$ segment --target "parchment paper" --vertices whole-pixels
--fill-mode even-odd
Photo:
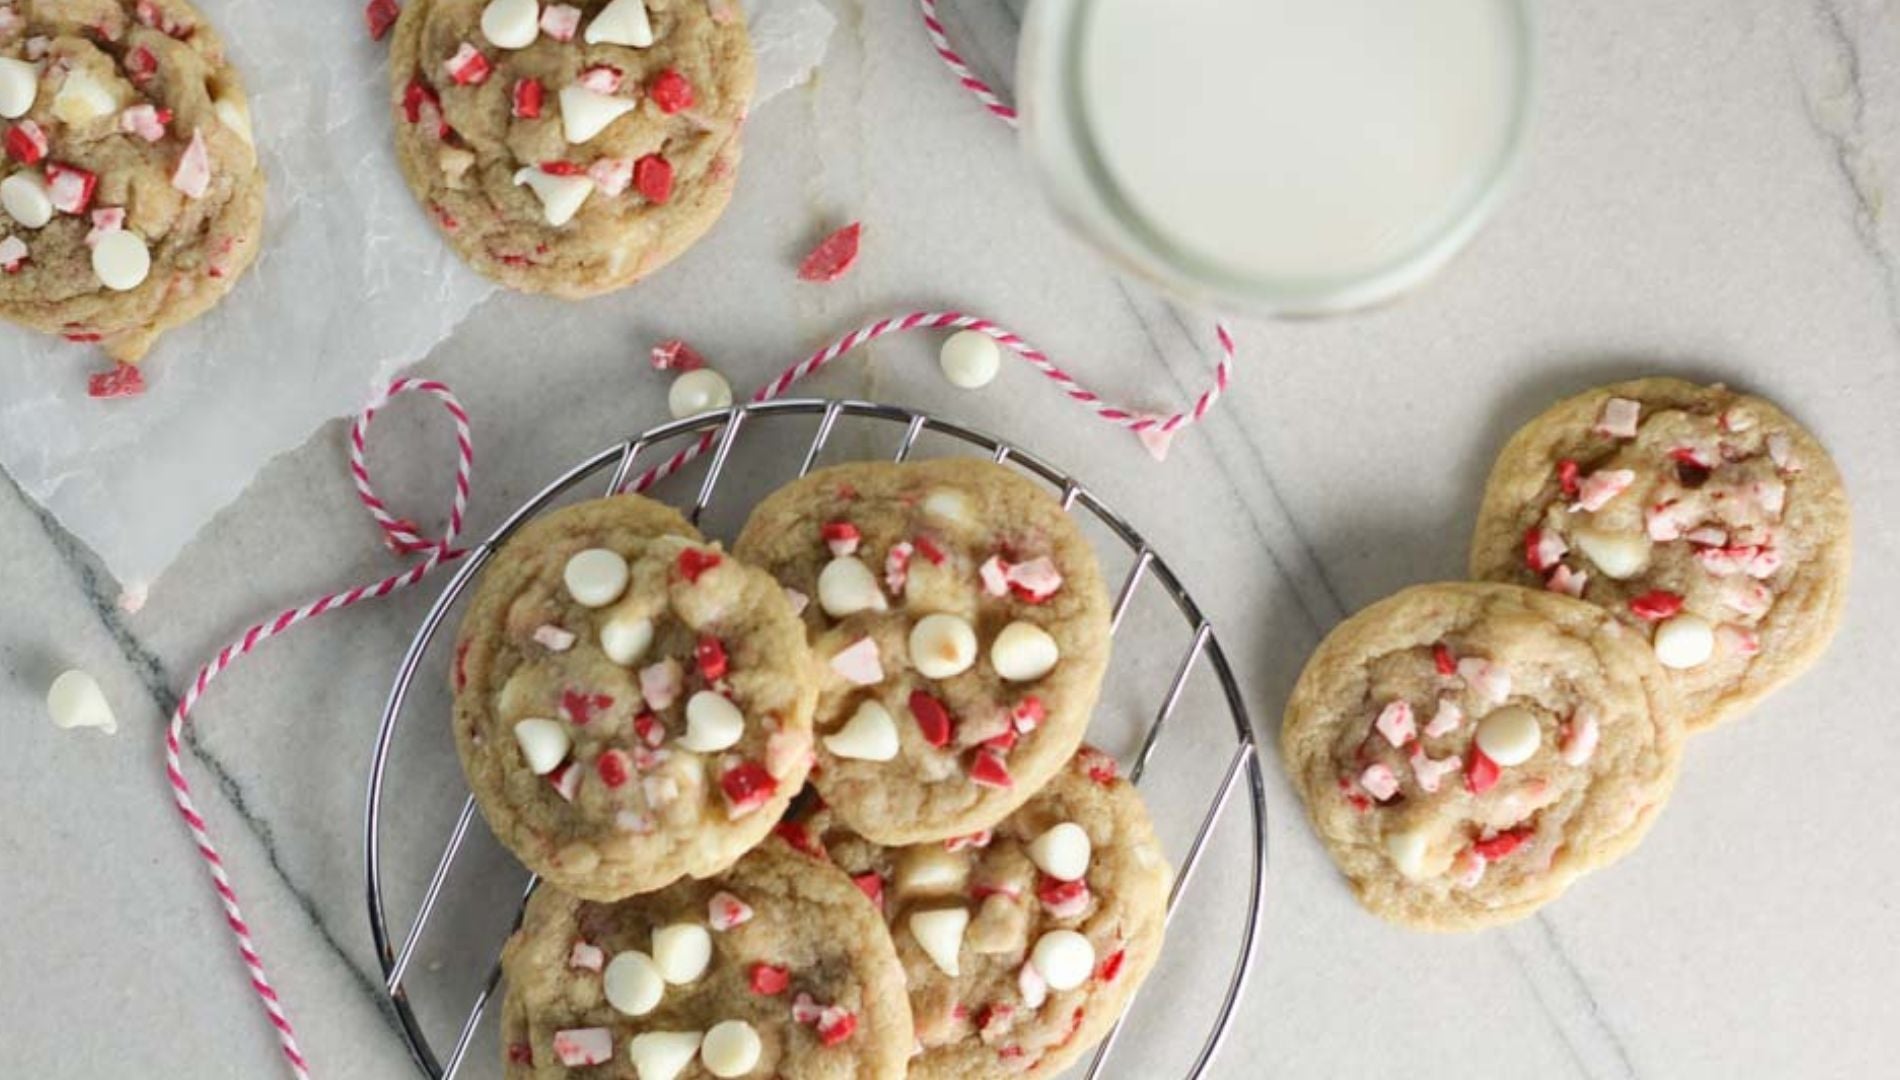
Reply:
[[[415,204],[394,163],[386,89],[386,46],[369,41],[359,0],[200,0],[199,6],[221,31],[245,78],[270,191],[265,241],[257,264],[212,314],[164,336],[145,363],[150,391],[141,398],[94,402],[85,395],[86,373],[106,365],[102,354],[0,324],[0,466],[94,551],[133,593],[156,577],[215,512],[238,495],[263,462],[303,442],[322,421],[357,411],[375,390],[445,337],[494,287],[458,263]],[[747,0],[759,70],[759,102],[804,81],[822,57],[835,21],[820,0]]]

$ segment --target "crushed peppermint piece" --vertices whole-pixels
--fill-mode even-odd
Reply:
[[[1385,764],[1376,762],[1367,767],[1359,776],[1359,786],[1376,800],[1384,802],[1399,792],[1399,782],[1393,770]]]
[[[862,538],[861,531],[853,524],[843,521],[832,521],[821,526],[821,536],[833,557],[842,558],[852,556],[858,551]]]
[[[18,274],[29,259],[29,248],[18,236],[8,236],[0,240],[0,269],[9,274]]]
[[[1579,478],[1580,472],[1580,466],[1574,459],[1562,459],[1557,463],[1556,472],[1561,493],[1567,498],[1574,498],[1578,495],[1580,488]]]
[[[687,342],[677,338],[663,341],[653,346],[650,352],[650,362],[654,370],[682,372],[700,370],[706,366],[705,358]]]
[[[92,227],[85,239],[85,243],[89,248],[94,247],[108,234],[122,230],[126,219],[126,210],[122,207],[100,207],[91,211],[90,218]]]
[[[1733,624],[1723,624],[1718,626],[1715,633],[1718,648],[1725,654],[1743,657],[1750,657],[1760,654],[1761,645],[1758,633],[1751,629]]]
[[[568,964],[571,969],[599,972],[603,970],[605,959],[604,949],[583,941],[576,941],[571,948]]]
[[[1467,790],[1474,795],[1480,795],[1489,790],[1496,784],[1500,776],[1500,769],[1496,762],[1491,759],[1474,742],[1469,751],[1469,760],[1466,767],[1465,782]]]
[[[1597,434],[1614,438],[1633,438],[1637,433],[1641,410],[1639,402],[1621,398],[1610,398],[1605,404],[1594,429]]]
[[[1586,512],[1597,512],[1633,485],[1637,475],[1631,469],[1607,469],[1593,472],[1581,481],[1577,497],[1576,509]]]
[[[760,763],[745,760],[725,771],[720,777],[719,783],[728,803],[728,817],[735,820],[757,810],[770,800],[777,790],[778,782]]]
[[[816,1021],[816,1029],[821,1045],[828,1047],[835,1046],[846,1041],[855,1033],[857,1022],[855,1014],[837,1005],[824,1007]]]
[[[663,114],[671,115],[691,107],[694,103],[694,94],[690,82],[674,68],[663,69],[647,86],[647,95]]]
[[[1395,699],[1384,706],[1376,718],[1374,726],[1394,748],[1401,747],[1415,738],[1417,731],[1413,709],[1409,702],[1402,699]]]
[[[596,761],[596,771],[603,784],[610,789],[616,789],[625,785],[634,772],[634,765],[631,757],[624,750],[610,749],[600,754]]]
[[[545,88],[539,79],[525,78],[516,81],[511,92],[511,115],[518,119],[535,119],[541,116],[544,104]]]
[[[1472,846],[1473,851],[1488,863],[1499,861],[1512,853],[1534,836],[1534,830],[1528,826],[1522,826],[1501,832],[1489,838],[1474,842]]]
[[[993,597],[1007,596],[1010,591],[1007,565],[998,555],[993,555],[978,567],[978,574],[980,583],[985,593]]]
[[[1039,874],[1036,891],[1038,900],[1049,915],[1057,919],[1068,919],[1077,917],[1085,913],[1093,898],[1086,880],[1062,881],[1045,874]]]
[[[997,750],[985,747],[976,751],[972,758],[969,771],[971,781],[979,786],[1000,790],[1006,790],[1013,787],[1013,779],[1002,756]]]
[[[624,80],[624,73],[619,69],[605,64],[591,66],[580,72],[576,79],[577,84],[596,93],[607,95],[612,95],[618,92]]]
[[[1629,599],[1629,608],[1634,615],[1647,622],[1657,622],[1674,616],[1682,610],[1685,599],[1680,595],[1664,589],[1654,589]]]
[[[1013,726],[1019,735],[1026,735],[1036,730],[1046,718],[1046,708],[1038,697],[1031,695],[1025,697],[1011,709],[1010,718]]]
[[[713,931],[723,932],[748,923],[754,916],[754,909],[731,893],[723,890],[714,894],[708,901],[708,924]]]
[[[941,701],[922,689],[912,691],[909,697],[908,706],[926,743],[933,747],[942,748],[950,743],[955,725],[948,710]]]
[[[119,127],[124,133],[133,134],[146,141],[154,143],[162,140],[167,135],[167,125],[172,116],[170,110],[162,110],[150,104],[139,104],[127,108],[120,115]]]
[[[677,700],[683,685],[683,672],[678,662],[670,657],[640,670],[638,677],[642,697],[650,708],[657,711],[663,711],[668,708]]]
[[[146,386],[142,373],[137,366],[120,362],[111,371],[90,375],[88,383],[88,396],[97,399],[107,399],[139,396],[145,392]]]
[[[1600,738],[1599,722],[1594,710],[1586,706],[1579,709],[1561,729],[1559,750],[1562,761],[1573,767],[1580,767],[1587,763],[1593,755]]]
[[[719,566],[723,560],[718,553],[690,547],[683,550],[678,557],[677,565],[682,577],[690,584],[696,584],[703,574]]]
[[[882,913],[884,909],[884,884],[881,875],[873,871],[851,876],[853,882],[862,894]]]
[[[1533,526],[1526,531],[1524,539],[1524,556],[1527,566],[1534,571],[1545,572],[1557,565],[1569,549],[1564,539],[1553,530]]]
[[[369,34],[374,41],[382,41],[400,17],[400,7],[397,0],[369,0],[365,9],[365,18]]]
[[[1457,674],[1457,661],[1449,646],[1442,642],[1433,645],[1432,650],[1434,665],[1438,675],[1449,678]]]
[[[1509,698],[1512,686],[1510,672],[1501,666],[1480,658],[1468,657],[1458,661],[1457,671],[1471,689],[1490,704],[1501,704]]]
[[[1668,500],[1645,508],[1645,532],[1652,541],[1663,542],[1680,539],[1685,528],[1693,526],[1693,521],[1685,520],[1685,515],[1693,512],[1678,500]]]
[[[5,145],[8,156],[23,165],[34,165],[44,159],[49,150],[49,141],[41,125],[30,119],[22,119],[8,128],[5,137]]]
[[[1560,563],[1550,574],[1546,581],[1546,588],[1550,591],[1578,599],[1582,598],[1589,576],[1587,572],[1572,570],[1569,566]]]
[[[541,12],[540,29],[551,38],[560,42],[567,42],[572,40],[579,28],[583,13],[579,7],[567,4],[551,4]]]
[[[1464,711],[1455,699],[1442,698],[1432,719],[1424,728],[1424,734],[1428,737],[1437,737],[1457,730],[1464,720]]]
[[[989,828],[977,832],[948,838],[943,842],[945,850],[953,853],[967,850],[987,848],[994,841],[994,832]]]
[[[633,180],[635,189],[650,202],[657,205],[670,201],[674,179],[673,166],[660,154],[649,154],[640,158],[634,163]]]
[[[1012,590],[1018,598],[1033,604],[1043,603],[1060,590],[1065,579],[1050,558],[1043,556],[1024,563],[1008,565],[1005,570],[1005,576]]]
[[[211,179],[211,166],[208,148],[201,131],[194,130],[192,138],[180,159],[171,178],[171,185],[191,199],[202,199],[208,190]]]
[[[791,1007],[791,1017],[794,1023],[806,1025],[815,1024],[824,1010],[808,992],[800,992],[795,998]]]
[[[90,207],[98,181],[97,175],[90,171],[70,164],[49,161],[45,168],[49,200],[57,211],[75,216],[85,214]]]
[[[1462,762],[1454,755],[1441,759],[1434,759],[1425,753],[1422,746],[1415,741],[1408,756],[1415,778],[1426,793],[1437,793],[1445,775],[1454,774],[1462,769]]]
[[[561,1064],[570,1068],[607,1064],[613,1058],[613,1042],[611,1030],[603,1027],[557,1031],[553,1037],[553,1049]]]
[[[830,283],[843,276],[855,262],[859,254],[862,230],[861,223],[854,222],[828,235],[807,255],[798,268],[797,276],[802,281],[818,283]]]
[[[613,197],[621,195],[632,185],[634,173],[634,161],[630,158],[600,158],[588,167],[587,174],[595,183],[602,196]]]
[[[831,657],[830,666],[834,672],[853,684],[863,686],[875,685],[883,681],[884,675],[877,641],[866,635]]]
[[[1476,887],[1482,879],[1486,868],[1486,860],[1472,849],[1465,849],[1454,859],[1451,869],[1454,882],[1460,887],[1468,890]]]
[[[545,624],[533,630],[532,639],[551,652],[565,652],[573,646],[577,639],[575,634],[552,624]]]
[[[787,968],[756,961],[750,968],[748,974],[748,985],[752,993],[763,996],[776,996],[786,991],[790,984],[790,974]]]
[[[444,62],[444,68],[449,77],[459,86],[479,86],[492,75],[492,65],[485,55],[471,42],[464,41],[450,58]]]
[[[695,662],[701,676],[709,682],[715,682],[727,676],[730,662],[728,654],[723,643],[717,636],[710,634],[701,634],[695,646]]]
[[[902,595],[908,580],[909,566],[915,551],[915,546],[906,540],[892,546],[888,552],[885,562],[885,584],[888,591],[895,596]]]

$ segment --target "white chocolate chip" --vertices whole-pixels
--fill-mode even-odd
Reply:
[[[1586,764],[1594,754],[1600,738],[1600,726],[1594,709],[1587,705],[1578,709],[1565,729],[1560,746],[1560,754],[1565,763],[1574,767],[1580,767]]]
[[[674,1080],[699,1054],[702,1037],[699,1032],[647,1032],[634,1037],[628,1044],[628,1057],[635,1069],[639,1080]]]
[[[564,136],[567,142],[577,145],[587,143],[600,134],[616,120],[637,107],[634,99],[603,94],[578,84],[561,89],[559,97]]]
[[[970,523],[973,519],[968,500],[963,493],[953,489],[935,489],[925,496],[921,503],[921,510],[928,517],[952,524],[962,525]]]
[[[136,288],[147,280],[151,266],[151,256],[146,242],[135,232],[122,229],[104,234],[92,248],[90,261],[94,272],[102,284],[111,290],[120,292],[129,291]]]
[[[652,957],[660,975],[668,984],[681,985],[693,982],[703,975],[710,963],[712,951],[711,936],[704,927],[689,923],[678,923],[655,929],[652,938]]]
[[[882,762],[893,760],[899,752],[899,738],[895,722],[886,708],[875,699],[862,702],[848,722],[833,734],[823,737],[824,746],[835,756],[850,759]]]
[[[829,662],[832,671],[854,685],[864,686],[875,685],[883,681],[885,674],[882,667],[879,647],[873,638],[866,636],[859,639],[834,655]]]
[[[1403,877],[1416,881],[1426,877],[1426,860],[1428,841],[1424,831],[1394,831],[1386,835],[1384,844],[1386,852],[1394,866]]]
[[[77,669],[64,672],[53,681],[47,694],[47,708],[53,723],[61,729],[98,728],[109,734],[116,732],[116,718],[100,686],[90,674]]]
[[[43,228],[55,215],[49,187],[42,174],[32,171],[21,171],[13,174],[0,183],[0,206],[20,225],[29,229]]]
[[[978,645],[975,631],[966,620],[956,615],[938,613],[924,616],[914,625],[909,636],[910,661],[920,675],[933,680],[948,679],[969,670],[976,660]]]
[[[594,548],[582,551],[569,558],[563,570],[564,584],[571,597],[578,603],[590,608],[600,608],[612,603],[624,593],[630,577],[629,566],[625,559],[613,550]]]
[[[654,40],[648,13],[643,0],[613,0],[593,18],[584,33],[585,44],[611,44],[642,48],[650,47]]]
[[[1046,1002],[1048,991],[1047,983],[1031,963],[1025,962],[1020,968],[1018,974],[1018,988],[1026,1006],[1031,1009],[1039,1009]]]
[[[1006,626],[993,641],[990,652],[990,661],[998,676],[1010,682],[1030,682],[1041,678],[1053,670],[1060,657],[1058,644],[1044,629],[1032,623],[1017,621]]]
[[[702,690],[693,694],[686,706],[687,732],[677,741],[685,749],[698,753],[714,753],[735,746],[743,736],[745,725],[743,713],[731,700],[711,690]]]
[[[249,107],[243,97],[228,93],[217,98],[214,103],[214,112],[221,123],[240,138],[245,144],[254,146],[254,138]]]
[[[0,58],[0,117],[8,119],[18,119],[29,112],[37,99],[39,86],[39,73],[36,66],[25,61],[12,58]]]
[[[952,978],[958,977],[960,973],[959,955],[964,935],[970,920],[969,912],[964,907],[913,912],[910,916],[908,924],[912,936],[938,969]]]
[[[1000,368],[1001,359],[998,344],[987,335],[971,329],[954,333],[944,341],[940,351],[940,366],[947,380],[954,386],[964,389],[978,389],[989,384],[996,376]]]
[[[935,844],[920,844],[903,850],[893,874],[892,886],[899,898],[958,894],[964,889],[969,870],[968,860]]]
[[[1573,534],[1578,550],[1605,575],[1613,579],[1624,580],[1640,572],[1648,562],[1651,545],[1647,537],[1633,533],[1578,530]]]
[[[1038,939],[1031,953],[1031,961],[1050,989],[1060,992],[1071,990],[1083,985],[1093,973],[1095,962],[1095,952],[1088,938],[1072,930],[1060,929],[1047,932]]]
[[[600,645],[608,659],[619,665],[630,666],[638,662],[650,648],[654,635],[654,626],[650,618],[622,612],[609,616],[600,627]]]
[[[853,556],[833,558],[820,573],[817,585],[817,594],[821,609],[832,618],[840,618],[863,611],[884,611],[888,605],[875,576],[863,561]]]
[[[700,1060],[709,1072],[723,1080],[744,1076],[756,1067],[762,1053],[762,1043],[757,1031],[746,1021],[734,1019],[717,1023],[706,1033],[700,1048]]]
[[[83,68],[72,68],[55,95],[52,107],[53,115],[65,124],[78,126],[103,116],[117,114],[120,103],[112,90]]]
[[[651,957],[637,950],[629,950],[615,955],[607,965],[602,977],[603,993],[608,1003],[620,1013],[636,1017],[645,1015],[658,1006],[664,994],[665,984],[657,967]]]
[[[1699,666],[1711,657],[1714,647],[1714,633],[1712,625],[1706,620],[1692,613],[1682,613],[1657,625],[1653,642],[1653,647],[1658,660],[1666,667],[1682,671]]]
[[[540,12],[538,0],[490,0],[481,15],[480,28],[485,38],[497,48],[514,50],[524,48],[533,43],[538,36]]]
[[[676,420],[708,411],[730,407],[733,401],[732,389],[726,378],[710,368],[681,373],[673,382],[668,393],[669,411]]]
[[[1511,706],[1498,709],[1484,716],[1477,725],[1476,743],[1484,755],[1500,766],[1507,767],[1519,765],[1530,759],[1538,750],[1542,737],[1540,724],[1535,714],[1522,707]]]
[[[595,182],[587,176],[562,176],[548,173],[537,167],[527,167],[517,171],[514,177],[514,184],[527,186],[541,202],[546,223],[552,227],[559,228],[569,223],[595,189]]]
[[[1031,860],[1047,875],[1060,881],[1071,882],[1083,879],[1087,874],[1092,854],[1092,846],[1087,832],[1080,826],[1072,822],[1062,822],[1047,830],[1030,843],[1028,850]]]
[[[513,727],[516,740],[531,771],[536,775],[546,775],[553,772],[567,757],[572,745],[571,738],[563,725],[554,720],[542,718],[528,718],[520,721]]]

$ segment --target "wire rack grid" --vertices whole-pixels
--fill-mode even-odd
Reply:
[[[1235,743],[1179,866],[1167,911],[1173,924],[1225,812],[1243,787],[1250,816],[1245,844],[1249,865],[1236,949],[1225,983],[1198,984],[1219,995],[1214,1017],[1185,1075],[1192,1080],[1205,1074],[1230,1029],[1259,944],[1267,860],[1267,814],[1261,758],[1239,686],[1213,627],[1171,568],[1127,521],[1071,476],[1008,442],[932,415],[894,406],[851,400],[787,399],[736,406],[668,423],[598,452],[535,494],[467,555],[422,621],[398,667],[379,725],[371,759],[365,813],[365,851],[368,917],[388,1001],[419,1071],[433,1080],[451,1080],[461,1074],[500,979],[499,944],[444,1057],[419,1020],[408,982],[425,930],[445,898],[452,870],[477,818],[474,796],[466,794],[400,944],[391,933],[382,863],[385,795],[395,734],[406,713],[414,680],[450,611],[502,543],[522,524],[604,471],[611,471],[603,495],[627,491],[641,457],[682,439],[710,443],[713,452],[686,512],[695,525],[713,502],[743,430],[789,418],[817,416],[819,422],[797,473],[802,476],[814,467],[842,421],[902,426],[893,460],[907,460],[926,431],[979,450],[999,464],[1010,464],[1054,487],[1065,510],[1088,514],[1126,547],[1133,558],[1114,598],[1112,632],[1119,638],[1135,597],[1147,581],[1157,583],[1189,629],[1189,644],[1174,668],[1172,678],[1127,767],[1131,781],[1140,785],[1198,664],[1210,668],[1230,719]],[[1086,1066],[1086,1080],[1095,1080],[1106,1068],[1124,1030],[1118,1021]],[[518,896],[511,889],[499,902],[513,905],[513,922],[538,882],[532,876]]]

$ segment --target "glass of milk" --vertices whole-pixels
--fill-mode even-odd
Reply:
[[[1527,0],[1036,0],[1026,18],[1019,73],[1024,145],[1041,182],[1063,216],[1115,261],[1182,297],[1224,309],[1280,316],[1329,314],[1376,304],[1418,284],[1455,255],[1484,222],[1515,159],[1527,122],[1533,61]]]

